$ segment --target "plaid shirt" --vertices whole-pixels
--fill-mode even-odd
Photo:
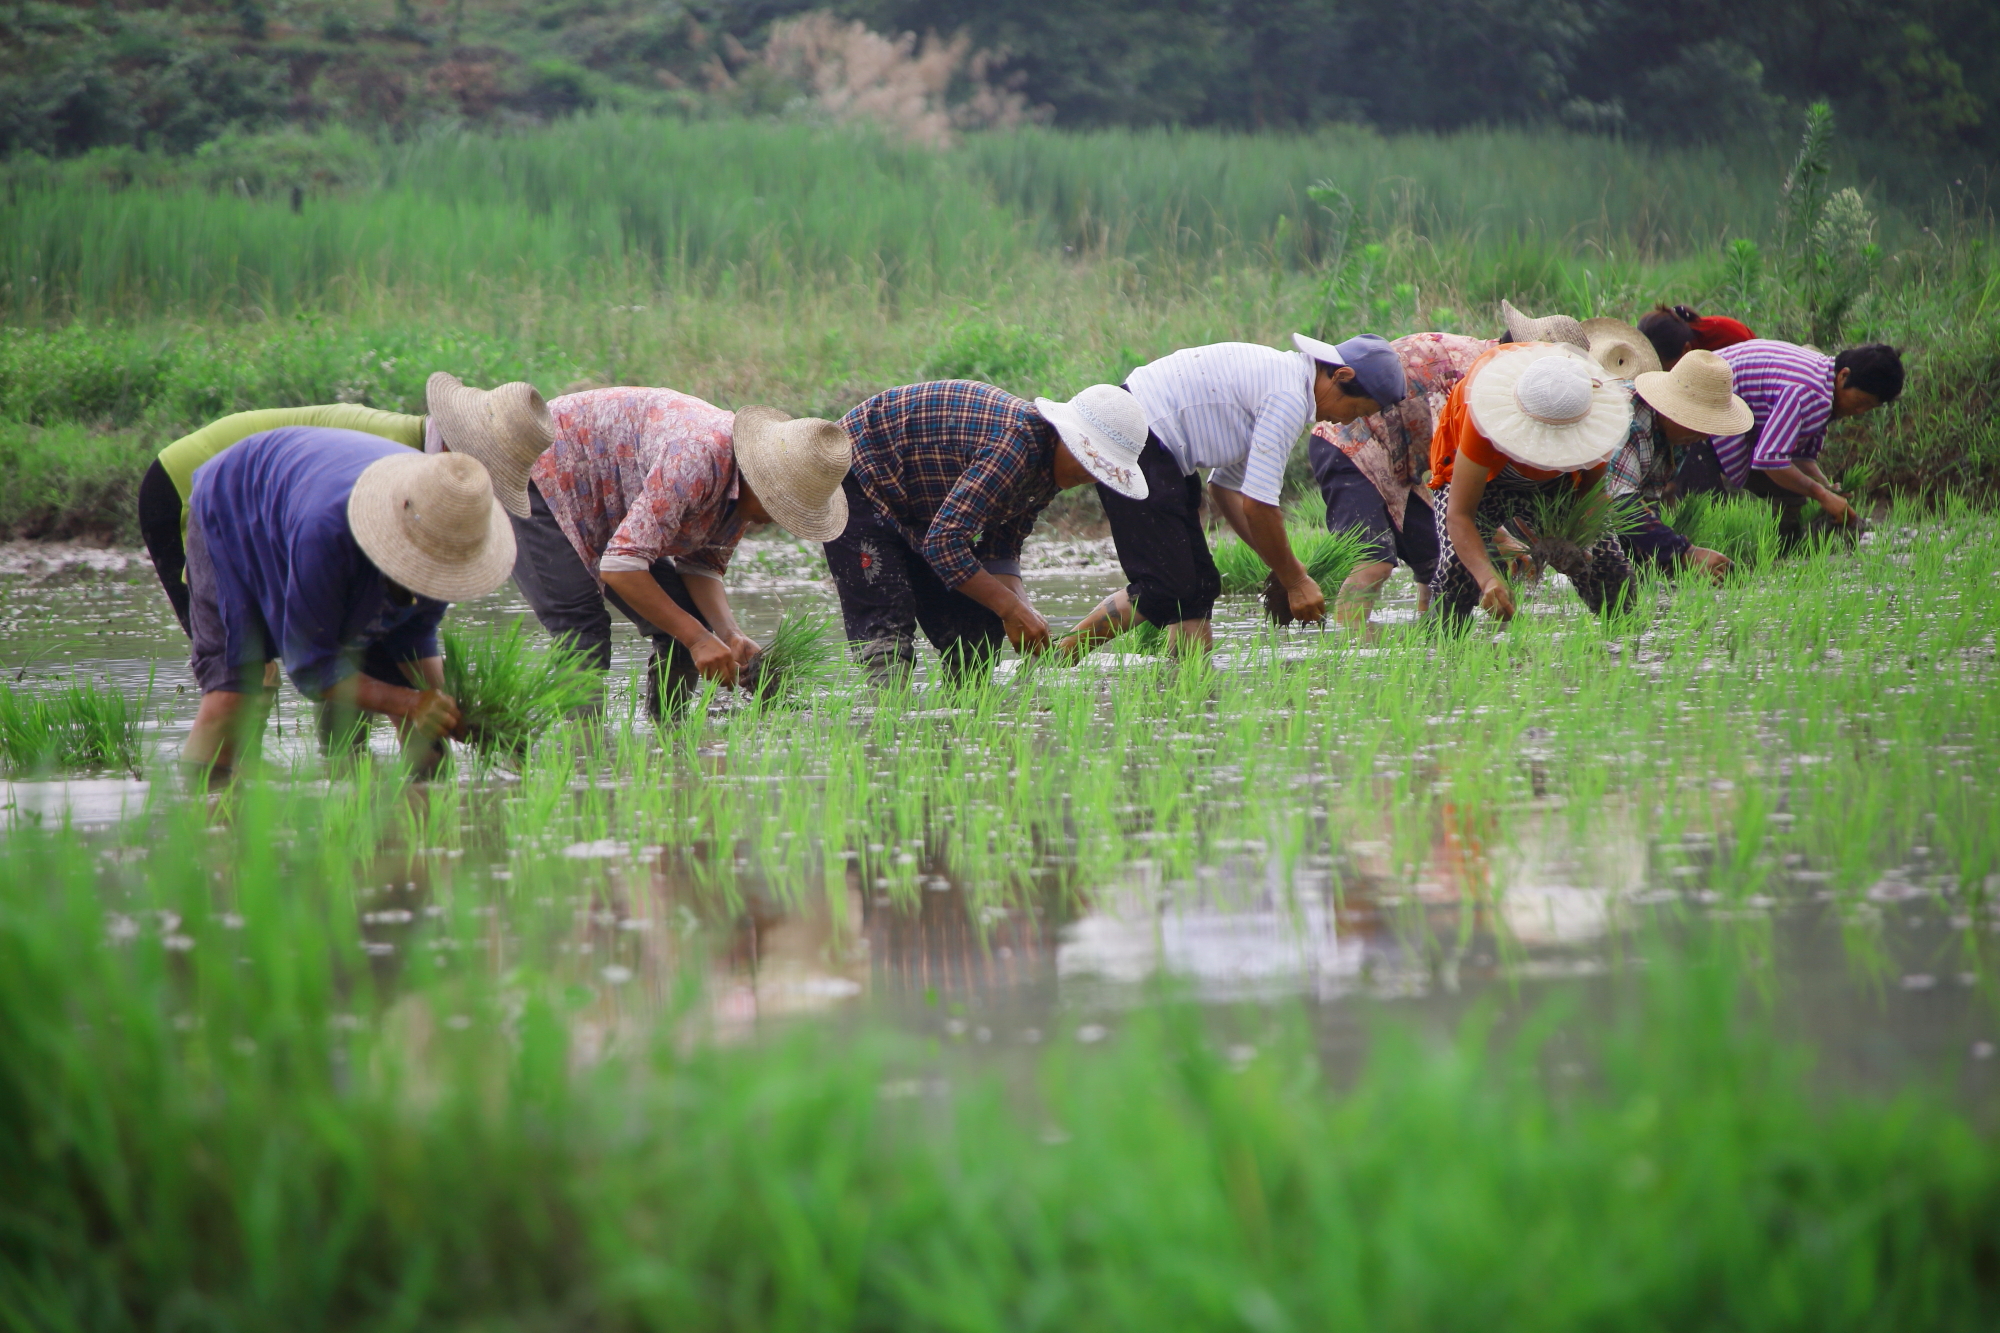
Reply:
[[[1626,439],[1611,457],[1603,482],[1608,494],[1614,496],[1636,494],[1649,503],[1657,503],[1673,474],[1675,458],[1671,445],[1659,429],[1656,412],[1634,392],[1631,400],[1632,418]],[[1630,381],[1613,381],[1629,387]]]
[[[1719,462],[1732,485],[1743,486],[1751,469],[1782,469],[1798,459],[1816,459],[1822,450],[1834,403],[1834,359],[1810,349],[1774,340],[1757,339],[1725,347],[1718,353],[1731,367],[1734,391],[1751,407],[1755,424],[1749,434],[1717,439],[1712,443]]]
[[[858,405],[840,422],[853,444],[852,474],[862,491],[920,553],[948,587],[957,588],[991,563],[1017,560],[1037,515],[1055,496],[1054,460],[1058,434],[1030,403],[985,383],[954,379],[890,389]]]

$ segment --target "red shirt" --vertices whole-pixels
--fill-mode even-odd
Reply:
[[[1699,350],[1718,351],[1726,347],[1753,340],[1757,335],[1742,322],[1726,316],[1702,316],[1688,323],[1694,335],[1693,346]]]

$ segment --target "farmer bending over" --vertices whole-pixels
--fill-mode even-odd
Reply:
[[[1638,328],[1654,348],[1663,369],[1671,370],[1687,352],[1698,350],[1718,352],[1727,347],[1756,338],[1754,331],[1740,321],[1726,316],[1701,316],[1688,307],[1659,305],[1640,320]]]
[[[245,733],[261,724],[261,710],[246,711],[246,701],[264,695],[265,664],[277,660],[307,698],[393,718],[403,738],[437,740],[459,728],[459,709],[443,691],[436,632],[448,602],[483,596],[503,583],[514,558],[514,539],[485,467],[468,455],[427,456],[375,435],[321,427],[289,427],[253,435],[195,470],[186,545],[193,669],[203,697],[183,758],[214,780],[228,776]],[[434,764],[443,751],[434,744],[424,762]]]
[[[1436,517],[1422,481],[1437,417],[1449,393],[1476,359],[1496,344],[1489,340],[1442,333],[1417,333],[1389,343],[1404,371],[1404,400],[1375,415],[1344,423],[1319,421],[1308,440],[1308,458],[1325,502],[1328,531],[1354,530],[1364,539],[1366,556],[1346,578],[1335,598],[1334,618],[1351,629],[1362,629],[1398,559],[1409,566],[1418,585],[1419,613],[1427,608],[1439,552]]]
[[[1432,438],[1430,486],[1438,492],[1440,557],[1429,616],[1444,623],[1463,623],[1476,604],[1498,619],[1511,619],[1516,609],[1513,593],[1494,567],[1487,550],[1488,536],[1509,523],[1533,545],[1536,525],[1548,512],[1584,502],[1601,478],[1607,459],[1629,433],[1631,394],[1570,343],[1506,343],[1482,355],[1449,394]],[[1622,604],[1630,594],[1632,570],[1609,524],[1583,547],[1562,553],[1553,562],[1570,578],[1587,605],[1598,612]]]
[[[1019,554],[1037,516],[1059,491],[1096,480],[1110,495],[1144,497],[1148,492],[1137,462],[1145,436],[1145,416],[1131,395],[1111,385],[1093,385],[1065,404],[1039,398],[1032,404],[985,383],[953,379],[890,389],[858,405],[840,423],[853,443],[853,468],[844,484],[850,518],[846,532],[824,546],[849,640],[866,671],[880,683],[913,669],[915,632],[920,626],[952,676],[961,678],[985,669],[1004,638],[1025,654],[1045,650],[1050,643],[1048,622],[1029,602],[1020,577]]]
[[[1611,318],[1585,320],[1592,356],[1607,373],[1633,393],[1631,429],[1610,460],[1604,480],[1605,493],[1617,501],[1623,529],[1618,536],[1630,559],[1648,561],[1664,571],[1686,566],[1720,580],[1732,563],[1721,553],[1694,545],[1662,520],[1657,507],[1670,492],[1679,454],[1720,434],[1741,433],[1751,420],[1747,406],[1732,394],[1729,366],[1710,351],[1684,353],[1671,373],[1662,371],[1657,353],[1640,329]]]
[[[459,386],[456,378],[440,373],[430,378],[431,416],[384,412],[356,404],[332,404],[240,412],[218,420],[166,446],[142,476],[137,498],[141,536],[184,633],[190,632],[189,595],[185,577],[188,504],[195,469],[238,441],[268,430],[294,426],[313,426],[365,432],[426,453],[442,453],[448,448],[433,401],[441,388]],[[492,414],[449,442],[449,447],[472,455],[488,468],[498,494],[511,478],[518,478],[548,444],[547,414],[533,386],[518,382],[500,386],[492,395]]]
[[[1376,335],[1360,335],[1335,346],[1297,334],[1291,353],[1252,343],[1224,343],[1185,349],[1131,371],[1126,386],[1143,409],[1149,430],[1138,462],[1147,488],[1137,497],[1100,485],[1100,493],[1128,585],[1096,607],[1062,644],[1071,653],[1111,637],[1140,619],[1167,629],[1169,646],[1206,649],[1212,642],[1210,620],[1221,582],[1199,520],[1203,485],[1198,469],[1209,467],[1214,506],[1275,575],[1292,619],[1317,621],[1325,617],[1325,595],[1291,549],[1280,502],[1285,464],[1299,437],[1315,420],[1344,423],[1377,414],[1404,399],[1404,368],[1389,344]]]
[[[700,677],[731,686],[760,649],[736,623],[722,581],[745,527],[775,522],[803,541],[823,541],[839,535],[848,520],[840,485],[851,459],[847,439],[834,423],[752,406],[733,413],[672,389],[624,387],[593,390],[557,398],[550,405],[555,442],[533,467],[514,531],[519,551],[513,576],[540,622],[559,641],[581,650],[602,671],[610,666],[612,624],[607,600],[654,643],[647,687],[648,709],[656,720],[686,702]]]
[[[1803,535],[1805,502],[1815,501],[1832,524],[1847,528],[1858,526],[1860,518],[1817,464],[1832,420],[1862,415],[1898,397],[1904,385],[1904,369],[1897,349],[1878,343],[1849,348],[1830,358],[1812,349],[1766,338],[1726,346],[1718,354],[1731,368],[1735,392],[1749,405],[1754,421],[1749,431],[1692,448],[1678,475],[1683,493],[1741,491],[1767,499],[1781,510],[1781,535],[1789,544]]]

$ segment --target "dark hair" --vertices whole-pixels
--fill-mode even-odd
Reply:
[[[1653,346],[1663,365],[1673,363],[1685,352],[1695,336],[1687,321],[1677,310],[1661,305],[1640,320],[1637,326]]]
[[[1834,359],[1835,371],[1848,370],[1847,387],[1868,393],[1884,404],[1892,402],[1899,396],[1904,386],[1905,373],[1899,350],[1886,344],[1866,344],[1842,350]]]
[[[1334,373],[1342,367],[1327,362],[1315,361],[1315,365],[1329,376],[1345,396],[1360,398],[1371,397],[1361,386],[1357,375],[1351,375],[1348,379],[1342,380]]]

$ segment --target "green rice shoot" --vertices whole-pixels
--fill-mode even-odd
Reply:
[[[1293,551],[1329,598],[1366,555],[1363,537],[1350,529],[1337,532],[1294,526],[1287,531]],[[1262,589],[1270,572],[1261,557],[1250,546],[1232,535],[1215,542],[1211,553],[1221,578],[1221,589],[1224,594],[1254,594]]]
[[[72,680],[51,694],[31,693],[0,684],[0,761],[8,772],[19,774],[72,772],[108,769],[137,770],[143,702],[92,682]]]
[[[784,617],[757,658],[752,663],[744,686],[765,702],[797,700],[831,684],[839,673],[842,661],[841,645],[830,615],[809,613]]]
[[[483,631],[443,630],[444,690],[458,705],[464,722],[467,742],[478,753],[520,758],[538,735],[600,702],[602,687],[600,674],[581,651],[563,644],[534,647],[519,617],[502,629]]]
[[[1740,569],[1764,568],[1776,559],[1781,547],[1779,516],[1771,504],[1759,498],[1745,495],[1702,495],[1685,497],[1663,516],[1668,525],[1698,547],[1718,551]]]

